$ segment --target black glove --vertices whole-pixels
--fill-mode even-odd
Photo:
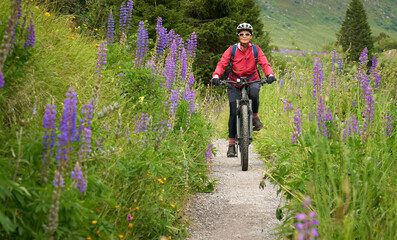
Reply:
[[[272,82],[276,81],[276,78],[272,75],[268,77],[266,82],[269,84],[274,83]]]
[[[220,84],[220,79],[218,78],[212,78],[212,84],[216,85],[214,86],[219,86]]]

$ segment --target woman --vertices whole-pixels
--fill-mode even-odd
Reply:
[[[212,76],[212,83],[215,85],[219,85],[220,81],[219,77],[223,74],[227,65],[229,65],[232,59],[232,67],[230,71],[230,77],[232,81],[236,81],[237,78],[246,77],[251,81],[257,80],[260,78],[258,73],[257,64],[259,64],[268,79],[267,82],[270,83],[276,81],[274,74],[268,61],[262,50],[258,46],[254,46],[251,42],[253,31],[253,27],[247,23],[242,23],[237,26],[236,33],[239,39],[233,59],[232,56],[232,52],[233,46],[231,46],[225,51]],[[236,131],[236,120],[237,108],[236,101],[240,96],[240,89],[235,86],[228,86],[228,95],[230,108],[229,123],[229,145],[227,155],[227,157],[235,157],[236,155],[235,143]],[[249,97],[252,101],[253,119],[254,131],[258,131],[264,127],[260,120],[258,115],[259,103],[259,98],[260,84],[255,83],[248,86],[248,93]],[[253,48],[257,48],[257,56],[255,59]]]

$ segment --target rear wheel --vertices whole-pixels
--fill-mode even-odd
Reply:
[[[248,159],[249,139],[249,127],[248,110],[248,106],[246,105],[242,105],[240,111],[240,124],[241,122],[240,129],[240,135],[241,139],[239,141],[240,149],[241,155],[240,153],[241,159],[242,171],[247,171],[248,169]]]

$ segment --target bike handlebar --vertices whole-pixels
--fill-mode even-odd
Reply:
[[[264,83],[270,84],[272,84],[267,82],[267,78],[257,79],[259,80],[250,81],[248,82],[246,77],[241,77],[243,78],[238,78],[237,81],[232,81],[227,79],[223,80],[220,80],[220,85],[224,85],[229,86],[231,84],[237,84],[241,86],[244,86],[249,85],[255,83],[266,84]]]

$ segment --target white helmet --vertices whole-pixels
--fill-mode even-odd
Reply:
[[[249,33],[253,34],[253,28],[250,24],[246,23],[242,23],[238,25],[236,29],[236,35],[238,35],[240,31],[241,31],[245,30],[251,32]]]

